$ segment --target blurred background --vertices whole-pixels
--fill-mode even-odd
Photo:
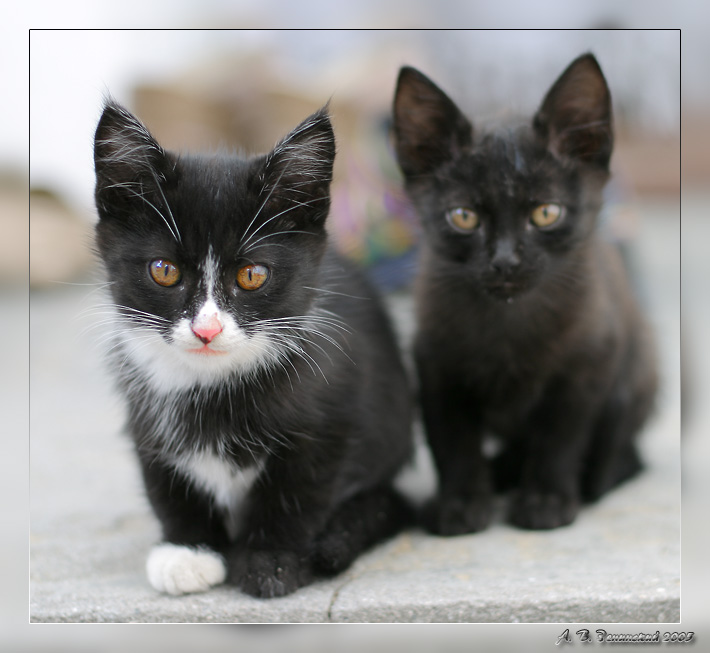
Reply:
[[[631,238],[636,227],[630,204],[636,195],[677,197],[679,190],[680,52],[678,31],[461,31],[443,30],[199,31],[144,31],[34,32],[30,35],[31,77],[31,193],[32,201],[30,281],[33,288],[86,278],[92,264],[87,243],[94,218],[92,199],[93,174],[91,140],[105,94],[110,94],[139,116],[162,145],[176,151],[242,150],[247,153],[265,152],[305,117],[329,100],[338,144],[329,229],[342,251],[369,268],[385,290],[408,286],[418,225],[402,194],[400,177],[390,147],[390,107],[398,68],[405,63],[422,68],[475,117],[534,112],[550,85],[572,59],[588,49],[596,53],[613,89],[616,122],[615,183],[610,190],[611,207],[618,215],[611,221],[619,236]]]
[[[631,244],[642,229],[646,206],[676,222],[681,194],[680,158],[681,120],[683,125],[683,204],[694,216],[684,228],[683,283],[689,283],[683,309],[684,399],[689,398],[685,436],[684,512],[684,621],[703,615],[698,598],[707,575],[700,567],[704,527],[693,528],[693,510],[700,512],[708,488],[703,470],[709,450],[702,433],[708,415],[702,400],[709,354],[702,337],[709,322],[702,279],[708,278],[701,236],[709,233],[701,218],[710,199],[708,172],[710,89],[706,82],[710,43],[693,28],[709,18],[710,9],[689,2],[668,13],[665,2],[544,2],[510,7],[509,3],[395,2],[363,0],[348,9],[320,0],[297,4],[276,0],[225,1],[137,3],[130,1],[109,8],[90,2],[73,2],[81,24],[102,30],[26,30],[52,25],[72,27],[64,8],[53,4],[22,22],[3,43],[6,64],[29,50],[29,97],[18,92],[19,119],[3,113],[0,161],[0,215],[5,233],[0,264],[3,334],[36,302],[63,292],[71,303],[92,288],[72,285],[96,282],[90,247],[94,222],[92,138],[107,93],[136,113],[166,148],[178,150],[242,149],[250,153],[268,150],[300,120],[329,100],[338,144],[330,229],[343,251],[369,268],[388,290],[407,293],[417,239],[416,225],[400,191],[400,180],[388,141],[389,109],[399,66],[411,64],[425,71],[473,117],[534,111],[550,84],[574,57],[590,49],[598,58],[612,90],[616,120],[615,183],[610,189],[608,217],[618,238]],[[301,629],[283,638],[272,630],[223,629],[193,640],[186,636],[170,650],[215,650],[238,643],[277,647],[288,640],[290,650],[326,650],[345,641],[352,651],[377,642],[384,650],[403,630],[351,629],[344,641],[331,630]],[[531,632],[456,629],[420,630],[410,638],[412,650],[469,650],[472,642],[487,644],[487,650],[514,650]],[[23,599],[4,606],[0,635],[14,643],[13,650],[64,650],[61,640],[43,630],[12,627],[26,621]],[[9,347],[7,368],[19,373],[2,375],[5,400],[17,410],[27,393],[26,348]],[[123,650],[119,642],[85,631],[68,633],[66,650]],[[8,541],[21,560],[26,549],[27,513],[23,504],[8,512],[14,535]],[[18,462],[15,474],[27,469],[26,423],[21,413],[11,425],[21,436],[8,453]],[[550,650],[560,629],[555,627],[536,628],[531,650]],[[562,27],[571,29],[451,30],[386,28],[453,25],[465,27]],[[9,86],[25,84],[26,67],[5,65]],[[669,226],[668,248],[680,249],[680,224]],[[137,27],[153,23],[173,30],[106,30],[114,25]],[[19,581],[20,598],[25,592],[21,569],[13,564],[6,576]],[[279,30],[292,27],[339,26],[364,29]],[[29,117],[30,148],[22,124]],[[27,192],[32,202],[28,234]],[[4,495],[17,485],[10,476]],[[235,30],[206,30],[218,24]],[[683,29],[631,29],[636,26]]]

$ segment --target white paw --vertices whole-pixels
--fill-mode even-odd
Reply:
[[[225,562],[220,555],[206,547],[191,547],[164,543],[153,547],[149,555],[146,564],[147,575],[150,583],[156,590],[174,595],[207,591],[210,587],[220,584],[225,580],[227,572]]]

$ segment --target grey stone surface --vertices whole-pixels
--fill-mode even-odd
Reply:
[[[120,433],[123,409],[112,393],[90,334],[83,333],[97,318],[82,312],[96,301],[90,287],[60,287],[31,295],[30,422],[30,621],[35,622],[419,622],[673,623],[680,620],[680,497],[679,250],[679,206],[659,203],[642,206],[638,267],[660,345],[663,385],[658,413],[642,439],[648,471],[583,512],[573,526],[549,532],[522,532],[499,521],[485,533],[453,538],[437,538],[418,531],[406,532],[361,557],[345,574],[276,600],[255,600],[228,586],[185,597],[160,596],[149,586],[144,573],[145,555],[159,536],[159,528],[145,500],[128,438]],[[405,341],[412,330],[408,297],[394,297],[391,304]],[[420,467],[409,476],[408,485],[421,493],[431,486],[431,469],[424,454]],[[3,315],[12,315],[22,307],[18,296],[0,296]]]

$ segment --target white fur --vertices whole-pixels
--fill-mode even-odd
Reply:
[[[165,395],[190,388],[197,384],[203,386],[217,385],[236,370],[244,375],[261,366],[267,366],[278,358],[278,353],[270,339],[259,333],[250,337],[223,311],[218,315],[224,330],[209,344],[213,349],[227,352],[225,354],[208,356],[188,351],[203,346],[190,327],[190,321],[186,319],[179,321],[172,333],[174,343],[168,343],[153,329],[143,327],[135,328],[119,336],[123,341],[125,354],[137,367],[156,393]]]
[[[194,484],[211,494],[218,505],[225,508],[230,508],[244,497],[259,474],[261,468],[255,465],[245,468],[238,468],[221,458],[213,454],[205,452],[200,452],[180,459],[175,466],[188,476]]]
[[[151,585],[158,591],[174,595],[206,591],[210,588],[225,581],[227,572],[224,560],[219,554],[205,547],[191,547],[164,543],[153,547],[146,563],[147,576]]]
[[[216,303],[212,297],[209,297],[207,301],[203,304],[195,318],[194,323],[196,327],[202,324],[208,323],[215,315],[219,320],[222,325],[224,317],[221,313]]]
[[[241,510],[245,498],[262,470],[262,466],[257,464],[244,468],[239,468],[225,460],[213,454],[205,452],[199,452],[194,454],[182,456],[174,463],[176,468],[188,477],[194,485],[211,495],[216,504],[226,510],[228,515],[225,525],[230,536],[234,538],[239,530],[241,519]]]
[[[205,277],[205,282],[207,289],[207,293],[208,301],[214,301],[214,289],[218,278],[219,264],[217,259],[214,254],[211,244],[208,249],[208,253],[206,259],[201,267],[202,267]]]
[[[158,591],[175,595],[205,591],[225,581],[227,572],[225,561],[220,555],[206,547],[191,547],[162,542],[151,550],[146,563],[147,576],[151,585]],[[239,529],[240,513],[244,498],[262,470],[259,465],[241,469],[212,454],[201,452],[181,457],[174,463],[175,467],[187,476],[194,484],[210,494],[218,505],[226,509],[228,517],[225,524],[231,537],[235,536]]]
[[[194,351],[204,346],[192,330],[191,320],[186,317],[179,320],[171,331],[172,342],[168,342],[152,327],[126,323],[117,310],[114,325],[114,332],[121,344],[122,353],[131,361],[157,394],[167,395],[199,385],[207,387],[217,385],[234,372],[246,375],[258,368],[270,366],[278,360],[281,354],[276,344],[264,334],[258,332],[250,335],[240,327],[229,313],[220,309],[213,298],[209,297],[198,312],[197,320],[206,319],[216,314],[222,326],[222,330],[208,346],[220,354],[205,355]]]

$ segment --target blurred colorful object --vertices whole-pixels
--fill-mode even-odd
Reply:
[[[389,124],[388,119],[369,121],[369,126],[362,129],[361,137],[351,143],[344,153],[343,174],[333,185],[330,230],[340,250],[357,262],[370,268],[372,276],[379,286],[388,291],[408,285],[414,263],[414,251],[417,238],[417,221],[414,212],[402,190],[401,178],[390,149]]]

